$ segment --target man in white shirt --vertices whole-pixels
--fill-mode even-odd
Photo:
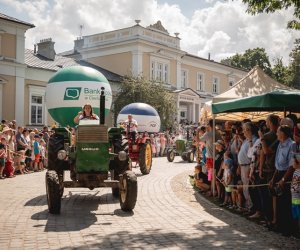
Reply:
[[[133,143],[135,143],[136,138],[136,134],[138,131],[137,132],[138,125],[137,121],[134,119],[133,118],[132,114],[128,114],[128,118],[126,121],[125,119],[126,129],[128,129],[128,132],[130,132],[132,139]]]

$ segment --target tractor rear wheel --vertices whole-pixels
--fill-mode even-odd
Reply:
[[[175,157],[175,153],[174,150],[170,149],[167,151],[167,158],[169,162],[173,162]]]
[[[57,173],[55,172],[57,171],[49,170],[48,170],[46,174],[46,189],[48,206],[49,212],[52,214],[58,214],[60,213],[61,203],[61,195],[62,191],[60,187],[59,178]]]
[[[194,160],[194,153],[195,152],[191,151],[187,153],[187,159],[189,163],[192,163]]]
[[[140,146],[139,158],[139,162],[140,170],[141,171],[143,175],[149,174],[152,166],[152,149],[150,143],[145,143]]]
[[[63,135],[55,134],[49,138],[48,149],[48,170],[54,170],[58,173],[62,173],[64,168],[65,168],[66,162],[62,161],[57,158],[57,155],[58,151],[64,149],[64,137]]]
[[[183,161],[187,161],[188,159],[187,153],[185,152],[183,152],[181,156],[181,157]]]
[[[119,197],[121,209],[125,211],[130,211],[134,209],[136,203],[137,197],[137,178],[134,172],[127,170],[120,179],[120,195]]]

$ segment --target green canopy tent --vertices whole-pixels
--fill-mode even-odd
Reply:
[[[281,111],[300,112],[300,91],[292,90],[294,91],[286,90],[276,90],[271,92],[259,95],[237,99],[225,101],[217,103],[212,103],[212,113],[215,114],[223,113],[244,112],[272,111]]]

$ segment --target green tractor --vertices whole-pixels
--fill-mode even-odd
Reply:
[[[195,157],[195,153],[193,145],[192,136],[191,134],[193,130],[193,126],[189,126],[185,128],[184,139],[178,139],[175,141],[175,145],[172,147],[167,149],[167,158],[169,162],[173,162],[175,158],[175,156],[179,156],[180,155],[183,161],[188,161],[186,162],[192,163],[193,162]]]
[[[112,188],[112,195],[119,198],[121,209],[125,211],[131,211],[135,206],[137,198],[137,176],[131,171],[130,164],[130,160],[122,145],[122,133],[121,128],[114,127],[109,129],[104,123],[105,103],[104,87],[102,89],[100,99],[100,120],[81,120],[76,130],[75,144],[73,141],[73,136],[67,127],[55,128],[49,140],[48,147],[48,170],[46,174],[46,189],[49,212],[53,214],[60,214],[62,196],[65,188],[73,188],[82,187],[91,189],[106,187]],[[70,171],[70,180],[65,180],[65,171]]]

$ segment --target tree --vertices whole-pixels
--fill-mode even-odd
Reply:
[[[115,98],[113,111],[114,109],[115,119],[116,121],[117,116],[123,107],[131,103],[138,102],[146,103],[150,105],[156,109],[161,119],[162,128],[166,128],[173,127],[174,121],[174,116],[177,112],[173,94],[166,89],[162,84],[149,81],[142,77],[124,77],[120,89]]]
[[[266,53],[264,48],[256,48],[254,49],[250,49],[246,50],[244,54],[237,54],[224,60],[221,60],[221,64],[222,63],[235,67],[249,71],[254,67],[258,65],[264,72],[271,76],[272,74],[271,66],[270,64],[268,55]]]
[[[293,29],[300,30],[300,1],[298,0],[243,0],[243,4],[244,3],[248,5],[247,12],[252,14],[253,15],[260,13],[266,12],[267,13],[273,13],[282,9],[294,8],[294,14],[293,14],[295,19],[288,22],[287,27]]]
[[[290,54],[291,62],[289,66],[289,74],[290,78],[289,85],[295,88],[296,88],[300,89],[300,39],[296,39],[295,43],[295,47]]]
[[[281,83],[286,84],[284,85],[289,85],[289,72],[288,67],[284,66],[283,63],[282,58],[276,58],[275,61],[274,65],[272,69],[272,74],[274,79]]]

